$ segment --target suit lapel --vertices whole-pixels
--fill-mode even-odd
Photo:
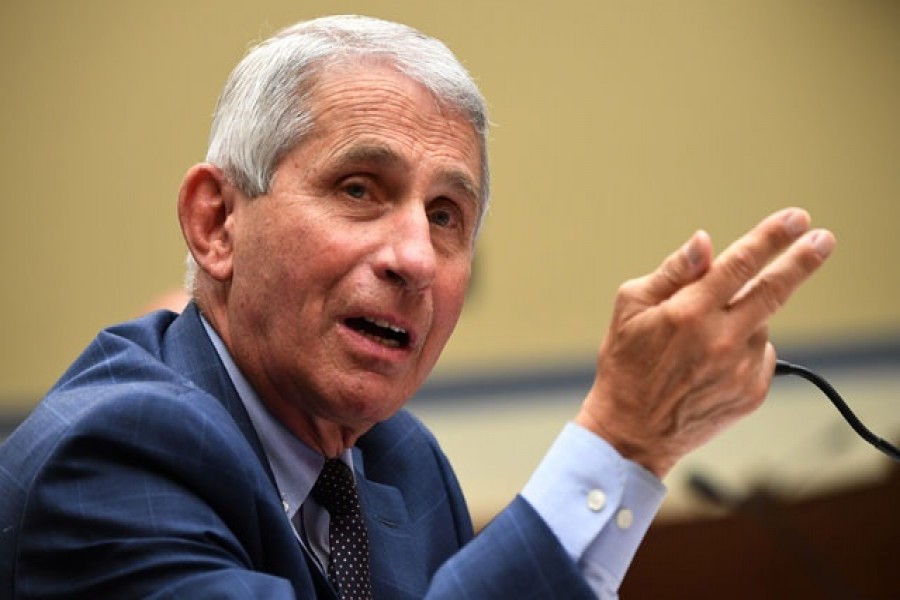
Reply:
[[[365,477],[364,464],[361,450],[354,448],[354,462],[357,472],[357,484],[366,522],[370,547],[370,566],[374,597],[398,600],[421,598],[427,589],[429,577],[417,559],[419,555],[417,541],[406,505],[400,492],[397,488],[370,480]]]
[[[163,348],[164,361],[220,402],[229,413],[256,453],[257,457],[268,473],[270,481],[275,485],[275,480],[261,443],[243,404],[200,320],[200,313],[195,303],[191,302],[166,332]]]

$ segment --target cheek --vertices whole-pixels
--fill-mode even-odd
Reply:
[[[447,340],[455,327],[461,313],[464,304],[470,276],[470,269],[466,266],[455,271],[442,285],[441,289],[435,295],[434,329],[443,339],[441,345]]]

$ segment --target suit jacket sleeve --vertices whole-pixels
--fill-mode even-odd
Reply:
[[[490,523],[477,537],[443,565],[434,578],[428,597],[438,599],[528,599],[565,600],[594,599],[595,596],[578,569],[546,524],[523,498],[518,497]]]
[[[93,397],[89,414],[83,412],[72,422],[60,423],[57,411],[42,411],[16,435],[41,439],[33,460],[40,462],[36,480],[27,490],[15,551],[16,577],[15,598],[102,598],[106,597],[163,598],[296,598],[291,580],[276,576],[279,560],[303,560],[299,550],[285,557],[275,556],[268,549],[297,549],[296,541],[284,538],[284,513],[261,492],[270,485],[266,474],[221,405],[197,390],[128,385],[110,394],[108,402]],[[86,401],[84,392],[60,396],[55,407]]]

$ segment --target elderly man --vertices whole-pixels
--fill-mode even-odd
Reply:
[[[231,74],[216,110],[207,162],[190,168],[181,186],[177,210],[192,260],[192,303],[179,315],[163,311],[103,331],[0,450],[0,596],[14,598],[566,598],[615,597],[625,571],[664,495],[660,480],[679,458],[761,403],[773,376],[775,353],[767,338],[766,321],[831,252],[835,240],[828,231],[810,229],[806,212],[790,208],[768,217],[714,260],[709,237],[699,231],[650,275],[622,285],[608,334],[601,344],[596,379],[579,413],[568,423],[521,494],[476,538],[453,471],[429,431],[402,408],[431,371],[462,310],[476,238],[488,199],[485,104],[467,73],[441,43],[401,25],[360,17],[331,17],[293,25],[252,50]]]

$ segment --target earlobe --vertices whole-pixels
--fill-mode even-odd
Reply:
[[[218,281],[225,281],[231,277],[233,241],[232,231],[234,203],[236,190],[231,186],[222,170],[206,162],[194,166],[188,171],[183,180],[178,197],[178,216],[185,240],[199,268]]]

